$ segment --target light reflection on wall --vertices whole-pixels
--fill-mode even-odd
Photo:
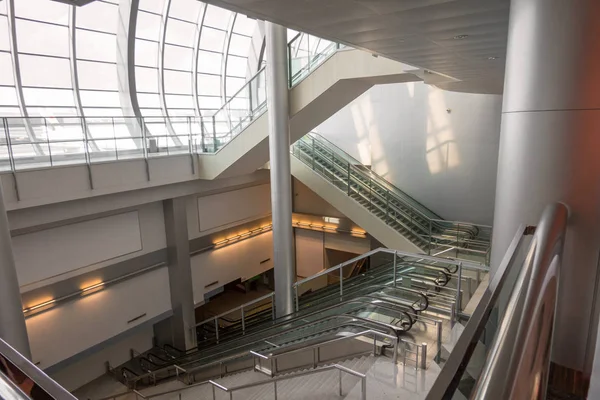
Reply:
[[[432,175],[457,167],[460,163],[460,155],[459,150],[455,142],[455,136],[452,126],[451,111],[447,108],[443,90],[430,90],[428,96],[427,136],[426,143],[426,158],[429,170]]]

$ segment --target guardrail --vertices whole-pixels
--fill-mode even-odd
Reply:
[[[230,388],[228,388],[211,380],[209,383],[213,386],[212,395],[213,400],[216,400],[216,388],[229,394],[230,400],[232,400],[234,392],[245,389],[272,384],[274,387],[274,399],[277,400],[278,396],[277,387],[277,382],[315,374],[319,374],[328,371],[335,370],[339,370],[339,395],[343,397],[342,378],[342,372],[354,376],[361,378],[361,400],[366,400],[366,375],[362,374],[343,366],[336,364],[333,365],[320,368],[316,370],[311,370],[284,376],[275,377],[267,381],[253,383]]]

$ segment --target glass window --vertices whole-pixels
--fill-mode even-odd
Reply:
[[[219,97],[199,96],[198,101],[199,101],[199,105],[201,109],[215,109],[213,110],[219,109],[222,105],[221,98]]]
[[[12,64],[12,59],[10,53],[0,53],[0,71],[2,71],[0,74],[0,85],[14,85],[13,69]]]
[[[200,42],[200,49],[221,52],[223,51],[223,47],[226,34],[224,31],[220,31],[213,29],[209,28],[205,26],[202,31]]]
[[[141,108],[140,110],[144,116],[149,116],[162,117],[162,112],[160,108],[152,108],[154,109],[148,108]]]
[[[24,102],[29,106],[67,106],[74,107],[74,99],[72,90],[68,89],[51,89],[29,88],[23,88]]]
[[[76,44],[77,58],[80,59],[96,60],[100,61],[115,62],[117,61],[117,57],[116,36],[112,34],[100,33],[78,29],[76,33]]]
[[[86,61],[77,61],[79,82],[80,89],[118,90],[118,84],[117,69],[116,65]]]
[[[102,108],[84,107],[83,112],[86,117],[104,117],[108,116],[112,117],[117,116],[122,116],[122,112],[121,108]]]
[[[135,67],[136,86],[137,92],[147,92],[158,93],[158,70],[153,68]]]
[[[116,34],[117,32],[119,20],[119,15],[118,6],[99,1],[95,1],[82,7],[76,7],[76,25],[78,27],[96,30],[104,32]]]
[[[81,100],[83,106],[93,106],[104,107],[108,106],[117,107],[121,104],[120,103],[119,93],[115,91],[116,92],[95,91],[89,90],[80,90],[80,94]]]
[[[221,92],[221,80],[219,76],[215,76],[200,74],[198,74],[198,93],[201,95],[207,95],[220,96]]]
[[[29,116],[36,117],[73,117],[78,116],[77,111],[74,107],[72,108],[65,108],[43,107],[30,107],[28,104],[27,109]]]
[[[245,79],[241,78],[227,77],[226,82],[226,93],[228,97],[232,96],[236,93],[243,87],[245,83]]]
[[[249,53],[251,42],[251,37],[241,36],[233,33],[231,38],[228,52],[231,54],[246,57],[250,54]]]
[[[229,76],[240,77],[245,78],[248,68],[247,67],[247,59],[233,56],[229,56],[227,60],[227,75],[229,80]]]
[[[58,24],[67,25],[68,23],[68,18],[69,6],[58,2],[43,0],[15,0],[15,15],[18,17],[23,17],[35,20],[50,22]]]
[[[146,13],[148,12],[139,11],[138,16],[136,30],[136,38],[149,39],[147,40],[159,41],[159,36],[161,24],[161,17],[157,15]]]
[[[170,6],[169,15],[180,19],[196,23],[198,18],[198,14],[201,9],[202,3],[196,0],[172,0]]]
[[[138,102],[141,108],[160,108],[160,103],[158,94],[142,93],[138,93]]]
[[[215,74],[220,74],[221,70],[222,62],[222,55],[217,53],[208,52],[199,50],[198,57],[198,72],[210,73]]]
[[[10,43],[8,37],[8,26],[7,17],[2,15],[0,15],[0,50],[9,51],[10,51]]]
[[[164,64],[165,67],[175,69],[191,71],[192,66],[193,50],[191,49],[183,48],[170,45],[165,45]]]
[[[158,64],[158,43],[141,40],[136,40],[135,47],[135,64],[141,66],[154,67],[156,68]]]
[[[173,19],[169,19],[167,27],[166,36],[166,43],[177,44],[188,46],[192,46],[195,37],[196,25],[194,24]]]
[[[0,87],[0,106],[18,106],[17,96],[16,93],[16,89],[13,87]],[[1,113],[4,110],[0,110]]]
[[[204,22],[204,25],[225,30],[227,29],[232,13],[231,11],[220,8],[210,5],[208,5]]]
[[[20,109],[17,107],[11,107],[1,106],[0,104],[0,114],[4,117],[8,117],[21,116]]]
[[[62,59],[40,56],[36,56],[20,54],[19,56],[22,84],[26,86],[55,87],[62,88],[67,88],[71,87],[71,81],[70,64],[68,59]]]
[[[192,87],[191,86],[191,74],[186,72],[170,71],[166,70],[164,73],[165,88],[165,92],[179,94],[191,94]]]
[[[165,95],[166,103],[168,108],[187,108],[192,110],[194,109],[193,96],[189,95]]]
[[[17,19],[16,24],[17,40],[19,52],[27,53],[40,54],[69,57],[69,37],[68,28],[63,26],[57,26],[48,24]]]
[[[233,31],[237,33],[248,36],[252,36],[256,28],[256,20],[241,14],[238,14],[235,23]]]
[[[162,14],[164,6],[164,1],[166,0],[140,0],[139,5],[139,9],[155,13]]]

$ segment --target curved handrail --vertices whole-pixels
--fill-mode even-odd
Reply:
[[[562,202],[547,207],[536,230],[525,261],[506,307],[506,311],[499,327],[499,332],[488,354],[485,366],[476,385],[472,399],[478,400],[488,399],[491,392],[498,398],[512,398],[545,399],[548,380],[555,311],[558,297],[559,273],[569,214],[567,207]]]
[[[509,276],[515,271],[520,271],[507,304],[497,335],[488,354],[488,358],[471,399],[479,400],[490,398],[545,398],[553,318],[557,296],[558,272],[568,217],[568,209],[563,203],[556,203],[546,207],[522,265],[517,264],[524,235],[530,232],[524,225],[520,225],[499,266],[438,377],[427,395],[426,400],[451,399],[491,316],[493,310],[497,307],[499,298]]]

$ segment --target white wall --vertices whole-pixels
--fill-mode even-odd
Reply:
[[[92,381],[106,372],[105,363],[108,362],[112,368],[120,365],[129,360],[130,353],[130,349],[134,349],[139,352],[143,352],[152,348],[154,332],[152,324],[148,324],[135,329],[131,334],[127,335],[114,343],[109,344],[101,350],[70,364],[64,368],[50,374],[51,377],[68,390],[72,391]]]
[[[168,274],[167,268],[163,267],[106,288],[97,292],[87,295],[78,300],[68,302],[28,318],[26,320],[33,361],[39,364],[40,368],[46,368],[86,350],[123,332],[171,310]],[[130,323],[127,322],[145,313],[144,317]]]
[[[408,83],[376,86],[336,114],[320,126],[316,130],[363,163],[372,166],[373,170],[444,218],[487,224],[492,224],[494,202],[501,113],[501,96],[468,94],[445,91],[422,83]]]
[[[166,244],[162,203],[158,202],[139,206],[135,209],[113,215],[96,218],[41,230],[13,237],[13,246],[20,286],[23,292],[125,260],[165,248]]]
[[[190,196],[187,203],[188,223],[188,232],[190,239],[202,236],[263,217],[268,216],[271,212],[270,184],[262,184],[237,190],[205,196]]]
[[[250,278],[267,270],[273,268],[272,232],[267,232],[251,238],[220,248],[195,255],[191,258],[192,280],[194,291],[194,304],[199,304],[204,301],[204,294],[220,286],[239,278],[243,280]],[[218,280],[218,284],[205,288],[206,285]]]
[[[296,275],[299,277],[309,277],[323,270],[324,266],[324,232],[294,228],[295,236],[296,262]]]

